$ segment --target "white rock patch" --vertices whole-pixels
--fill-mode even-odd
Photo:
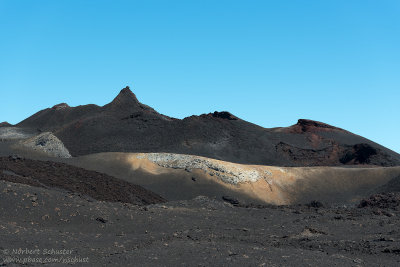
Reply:
[[[21,144],[32,149],[44,152],[50,155],[51,156],[62,158],[71,158],[71,156],[69,152],[62,142],[55,136],[51,133],[49,132],[45,132],[30,138],[21,142]]]
[[[194,169],[200,169],[212,176],[215,176],[224,182],[231,184],[237,184],[247,182],[255,182],[261,179],[268,179],[266,178],[272,174],[268,171],[263,171],[261,172],[256,169],[243,168],[238,164],[220,161],[198,156],[167,153],[144,153],[137,156],[140,159],[145,158],[162,167],[178,169],[184,169],[191,172]]]

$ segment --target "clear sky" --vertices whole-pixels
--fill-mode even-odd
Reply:
[[[226,110],[248,121],[267,127],[288,126],[296,123],[299,118],[318,120],[346,129],[400,152],[400,1],[337,0],[257,1],[184,0],[144,1],[59,0],[43,1],[0,0],[0,87],[1,93],[0,120],[15,123],[42,109],[64,101],[73,106],[91,103],[103,105],[111,101],[125,85],[129,85],[140,101],[167,115],[180,118],[195,114]]]

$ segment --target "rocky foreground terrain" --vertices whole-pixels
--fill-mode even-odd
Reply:
[[[145,206],[122,203],[100,201],[63,190],[29,186],[0,180],[1,203],[8,203],[0,205],[0,245],[2,266],[16,266],[12,263],[29,259],[27,258],[51,261],[50,266],[64,266],[66,262],[92,266],[339,266],[396,266],[400,265],[399,194],[389,194],[377,195],[362,202],[360,206],[346,207],[327,207],[318,202],[314,202],[307,205],[283,206],[241,206],[239,202],[233,204],[199,196],[192,200],[170,202]],[[38,254],[24,255],[18,254],[18,249],[39,250]],[[45,255],[45,250],[56,250],[55,254]],[[42,264],[25,264],[29,266],[42,266]]]
[[[199,195],[193,198],[180,194],[181,200],[167,200],[160,196],[132,183],[101,173],[71,166],[52,158],[46,161],[27,159],[18,156],[0,157],[0,265],[5,266],[18,266],[22,264],[29,266],[63,266],[70,264],[81,266],[242,266],[398,266],[400,262],[400,231],[398,227],[400,215],[400,177],[374,189],[385,193],[375,194],[353,203],[343,204],[323,203],[317,200],[301,204],[277,205],[254,203],[251,198],[237,198],[232,195],[233,190],[212,191],[209,185],[201,189],[209,197]],[[164,186],[177,187],[172,181],[165,181]],[[187,179],[194,184],[198,181]],[[219,196],[222,192],[228,195]]]

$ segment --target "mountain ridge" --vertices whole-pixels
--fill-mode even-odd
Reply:
[[[268,165],[291,166],[333,166],[361,164],[384,166],[395,166],[400,165],[400,155],[367,139],[326,123],[304,119],[299,119],[297,123],[289,127],[271,128],[264,128],[255,124],[245,121],[226,111],[190,116],[183,119],[177,119],[159,113],[152,108],[140,102],[127,85],[110,103],[103,106],[98,106],[93,104],[71,107],[64,103],[40,111],[17,124],[18,127],[34,129],[39,132],[50,131],[60,139],[74,156],[103,152],[166,152],[197,155],[239,163]]]

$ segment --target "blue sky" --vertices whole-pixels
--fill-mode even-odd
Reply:
[[[63,102],[73,106],[91,103],[103,105],[111,101],[125,85],[129,85],[140,100],[164,114],[179,118],[195,114],[226,110],[248,121],[267,127],[288,126],[296,123],[299,118],[318,120],[346,129],[400,152],[400,108],[400,1],[337,0],[333,1],[209,1],[205,0],[167,1],[74,1],[70,0],[40,1],[0,0],[0,87],[2,98],[0,109],[0,121],[18,122],[41,109]]]

